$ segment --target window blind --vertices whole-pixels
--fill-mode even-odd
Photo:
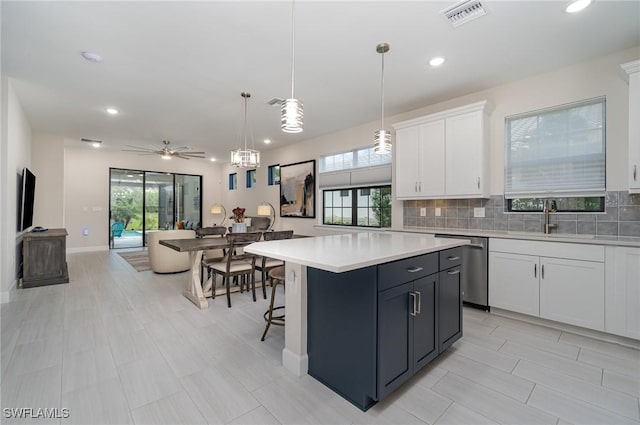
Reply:
[[[571,197],[604,196],[606,188],[606,164],[605,97],[599,98],[506,118],[505,169],[505,197],[509,199],[558,196]]]

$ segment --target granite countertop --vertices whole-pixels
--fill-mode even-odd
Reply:
[[[445,239],[429,238],[410,232],[363,232],[344,234],[293,239],[257,242],[246,247],[245,251],[251,253],[278,259],[337,273],[344,272],[387,262],[461,246],[470,243],[464,239]]]
[[[640,237],[610,236],[585,235],[577,234],[558,234],[554,233],[550,234],[527,232],[501,231],[466,229],[436,228],[412,227],[405,227],[389,229],[393,232],[419,233],[434,234],[458,235],[462,237],[467,236],[512,239],[531,240],[557,242],[579,243],[584,244],[633,247],[640,247]]]

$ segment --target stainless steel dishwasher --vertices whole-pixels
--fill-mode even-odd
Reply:
[[[468,305],[486,310],[489,310],[488,299],[488,238],[484,237],[475,237],[460,235],[435,234],[435,237],[444,238],[450,238],[469,239],[472,243],[464,246],[462,269],[462,278],[463,302]]]

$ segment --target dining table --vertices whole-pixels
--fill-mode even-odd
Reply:
[[[189,252],[191,267],[191,272],[188,277],[187,287],[182,294],[199,308],[204,309],[208,308],[208,303],[207,298],[213,295],[212,285],[212,278],[208,279],[203,288],[200,278],[200,265],[202,261],[203,251],[211,249],[225,249],[230,247],[229,243],[225,237],[216,237],[214,238],[174,239],[161,240],[158,242],[162,245],[180,252]]]

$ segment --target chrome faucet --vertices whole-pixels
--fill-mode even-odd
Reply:
[[[549,201],[544,199],[544,207],[543,211],[544,215],[544,228],[543,230],[545,234],[551,233],[551,229],[555,229],[559,225],[550,223],[550,212],[556,212],[556,208],[554,200],[551,202],[551,206],[549,206]]]

